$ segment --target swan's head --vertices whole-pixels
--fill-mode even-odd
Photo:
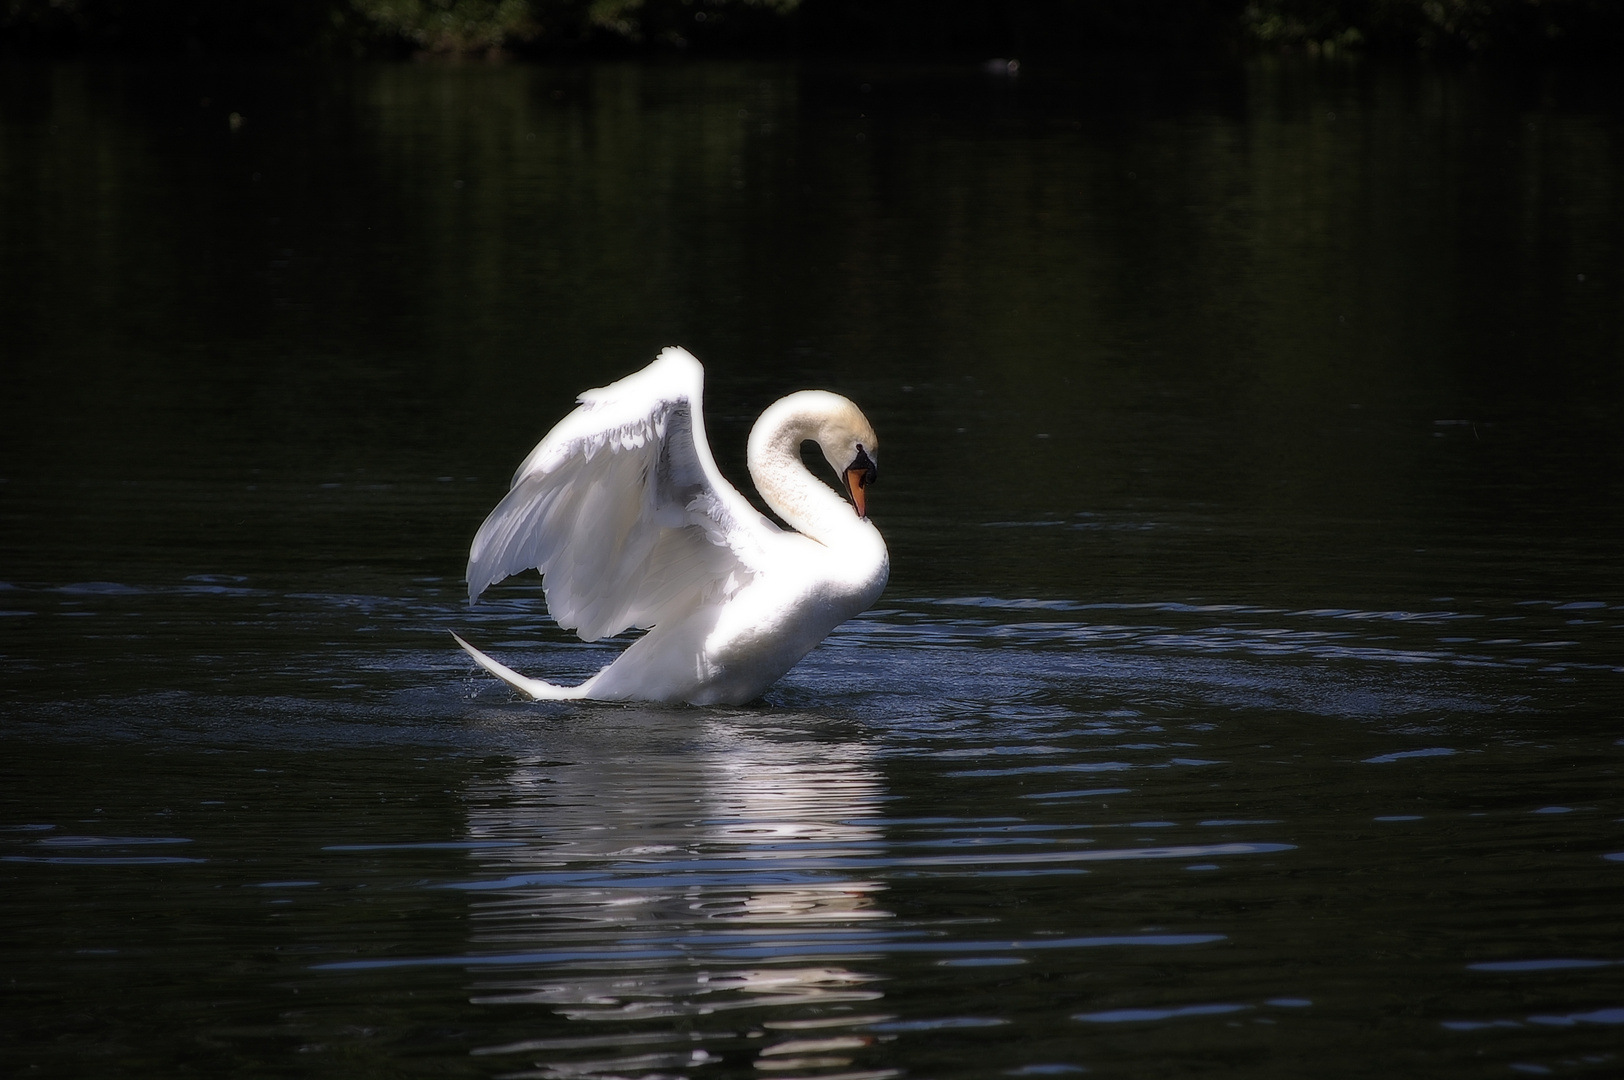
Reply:
[[[823,391],[809,391],[804,393],[818,396],[822,421],[812,434],[831,467],[841,479],[859,517],[866,518],[866,489],[877,480],[878,439],[870,423],[854,403],[840,395]]]
[[[878,440],[873,428],[855,404],[843,396],[828,391],[808,390],[792,394],[778,401],[763,414],[752,434],[753,449],[759,438],[763,446],[778,437],[789,439],[786,449],[791,449],[803,440],[816,441],[824,457],[841,481],[859,517],[866,517],[866,490],[877,478]]]

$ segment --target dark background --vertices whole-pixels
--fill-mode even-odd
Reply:
[[[208,0],[8,0],[0,6],[0,51],[7,54],[408,55],[421,52],[532,55],[674,52],[781,54],[788,52],[920,56],[1047,56],[1123,50],[1279,50],[1598,59],[1615,54],[1624,40],[1624,6],[1610,0],[1150,0],[612,0],[244,0],[226,5]]]

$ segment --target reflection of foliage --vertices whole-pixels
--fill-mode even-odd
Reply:
[[[412,50],[459,55],[597,43],[652,43],[682,47],[696,41],[724,41],[731,45],[770,44],[800,0],[229,0],[0,0],[0,47],[11,49],[109,48],[142,51],[187,51],[280,52],[315,48],[348,51],[370,45],[403,45]]]
[[[1609,56],[1624,44],[1624,0],[875,0],[441,0],[0,0],[0,51],[101,49],[159,52],[258,52],[403,50],[457,55],[576,48],[613,50],[634,46],[767,51],[792,43],[803,49],[973,56],[1067,54],[1081,50],[1232,44],[1237,36],[1264,48],[1333,53],[1358,47],[1393,52],[1585,52]]]
[[[1274,46],[1308,46],[1330,52],[1358,44],[1363,41],[1363,35],[1352,17],[1354,4],[1315,4],[1295,3],[1290,0],[1260,0],[1247,5],[1243,17],[1247,32],[1255,41]]]
[[[1599,32],[1616,41],[1624,27],[1623,5],[1614,0],[1249,0],[1242,15],[1243,28],[1250,39],[1270,46],[1299,47],[1326,54],[1362,44],[1403,51],[1477,51],[1489,48],[1527,51],[1553,45],[1583,46],[1585,37]]]
[[[486,52],[535,37],[539,27],[528,0],[355,0],[355,7],[387,33],[397,35],[428,51],[455,54]]]
[[[682,46],[694,30],[723,22],[742,9],[755,9],[778,16],[796,8],[800,0],[352,0],[356,7],[384,32],[411,42],[417,47],[434,52],[458,54],[495,51],[527,43],[560,44],[605,37],[632,43],[659,41]]]

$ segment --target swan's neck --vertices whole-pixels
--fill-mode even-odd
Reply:
[[[798,405],[793,398],[778,402],[764,413],[753,428],[748,445],[748,468],[757,489],[770,508],[795,530],[828,546],[836,545],[842,537],[863,530],[872,530],[872,525],[858,517],[853,507],[807,469],[800,455],[803,442],[817,439],[824,417],[818,410]]]

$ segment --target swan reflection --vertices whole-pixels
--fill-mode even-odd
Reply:
[[[498,960],[503,977],[481,979],[473,986],[475,1004],[546,1006],[538,1037],[482,1049],[481,1054],[530,1054],[540,1076],[584,1076],[686,1067],[732,1056],[710,1040],[698,1046],[689,1021],[654,1032],[642,1026],[589,1036],[567,1021],[643,1021],[723,1015],[757,1039],[734,1032],[717,1035],[761,1056],[764,1069],[784,1060],[768,1030],[787,1023],[855,1029],[878,1018],[860,1005],[881,998],[877,976],[860,968],[889,912],[878,902],[886,886],[848,869],[873,859],[883,846],[880,811],[887,793],[862,740],[807,736],[817,719],[741,715],[697,721],[691,713],[606,710],[585,730],[550,739],[548,752],[519,762],[505,777],[470,792],[470,839],[497,844],[471,852],[482,873],[464,885],[471,900],[471,953]],[[872,1037],[852,1032],[841,1045],[867,1045]],[[808,1069],[849,1065],[844,1055]]]

